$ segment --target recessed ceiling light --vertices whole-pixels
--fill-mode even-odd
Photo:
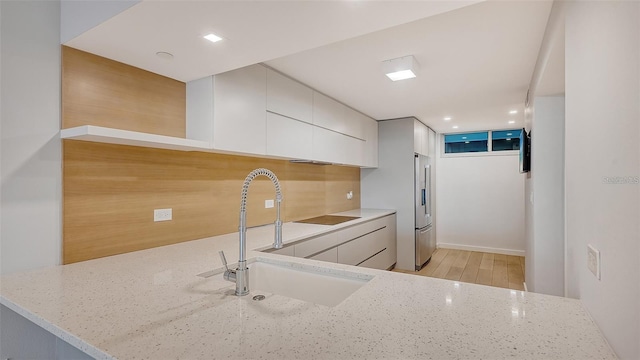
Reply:
[[[219,41],[223,39],[222,38],[212,33],[209,34],[204,36],[204,38],[214,43]]]
[[[448,121],[452,120],[452,117],[448,116],[446,117],[444,117],[444,121]]]
[[[513,139],[509,138],[506,138],[507,141],[511,141]]]
[[[516,110],[512,110],[508,112],[510,113],[508,114],[513,114],[511,115],[516,114],[519,112]]]
[[[513,124],[516,122],[513,120],[508,121],[509,124]]]
[[[167,52],[159,51],[161,52],[156,52],[156,55],[161,58],[166,60],[170,60],[174,57],[172,53]]]
[[[469,144],[471,142],[469,141],[465,141],[465,144]]]
[[[457,129],[458,127],[459,126],[455,125],[451,127],[454,129]]]

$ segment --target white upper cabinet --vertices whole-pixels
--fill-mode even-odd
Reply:
[[[246,67],[187,83],[187,138],[211,142],[212,150],[219,150],[247,154],[266,155],[266,68],[260,65]]]
[[[349,133],[347,125],[343,120],[345,118],[346,106],[318,92],[314,91],[313,94],[313,124],[317,126],[336,131],[345,134]]]
[[[365,125],[365,140],[363,153],[364,159],[363,157],[364,167],[378,167],[378,122],[374,120],[364,116],[363,121]]]
[[[312,147],[313,137],[313,125],[299,121],[273,113],[267,111],[266,139],[267,139],[266,149],[267,155],[290,158],[301,159],[313,159]]]
[[[329,162],[338,164],[363,166],[363,162],[364,140],[359,139],[330,130],[314,126],[313,129],[313,159],[325,162]]]
[[[187,138],[208,143],[211,151],[270,156],[293,159],[320,161],[356,166],[377,167],[377,122],[358,112],[308,87],[273,70],[258,64],[187,83]]]
[[[313,124],[317,126],[332,130],[337,132],[357,138],[364,139],[364,127],[360,119],[361,114],[350,108],[320,93],[313,91]]]
[[[414,152],[426,156],[430,156],[429,147],[429,128],[421,122],[416,119],[414,121]]]
[[[271,69],[267,69],[267,103],[266,107],[268,111],[312,124],[313,90],[300,83],[285,76]]]
[[[435,157],[436,155],[436,132],[429,128],[428,131],[428,138],[429,156]]]
[[[254,154],[266,154],[266,85],[266,68],[260,65],[253,65],[244,68],[220,74],[214,77],[214,96],[213,147],[216,149]]]

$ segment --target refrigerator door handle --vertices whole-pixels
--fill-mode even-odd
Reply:
[[[429,193],[428,192],[428,196],[424,195],[426,193],[423,193],[423,204],[425,204],[425,214],[430,217],[431,215],[431,198],[430,200],[431,194]],[[425,186],[425,192],[430,191],[431,181],[430,165],[426,165],[425,170],[425,177],[426,181]]]
[[[423,205],[423,207],[426,203],[426,189],[422,189],[421,192],[421,205]]]

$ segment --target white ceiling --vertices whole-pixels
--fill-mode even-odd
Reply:
[[[415,116],[440,132],[521,127],[524,97],[531,77],[551,6],[551,1],[270,1],[147,1],[137,4],[66,43],[70,46],[182,81],[188,81],[252,64],[262,62],[376,119]],[[420,65],[418,78],[397,82],[388,81],[380,69],[381,61],[413,54]],[[201,38],[211,31],[225,39],[215,44]],[[175,58],[166,61],[154,54],[159,51],[171,52]],[[519,109],[519,115],[507,115],[510,109]],[[517,124],[507,126],[507,119],[517,119]],[[453,120],[444,123],[443,116],[452,116]],[[453,123],[460,127],[456,130],[450,129]]]

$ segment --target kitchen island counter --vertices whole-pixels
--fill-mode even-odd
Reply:
[[[234,284],[224,281],[221,274],[204,279],[196,275],[213,270],[221,273],[222,265],[217,252],[224,249],[229,262],[236,262],[238,251],[238,234],[230,234],[67,265],[8,275],[1,278],[0,303],[94,358],[105,359],[342,359],[365,358],[393,359],[504,358],[559,359],[616,358],[614,354],[584,308],[578,300],[316,261],[258,252],[269,247],[273,240],[273,225],[248,230],[248,259],[261,259],[320,269],[336,273],[346,272],[371,280],[336,306],[330,307],[267,293],[264,301],[253,301],[251,296],[237,297],[233,295]],[[285,244],[394,213],[394,211],[362,209],[338,214],[362,218],[334,226],[293,223],[284,223],[283,234]]]

